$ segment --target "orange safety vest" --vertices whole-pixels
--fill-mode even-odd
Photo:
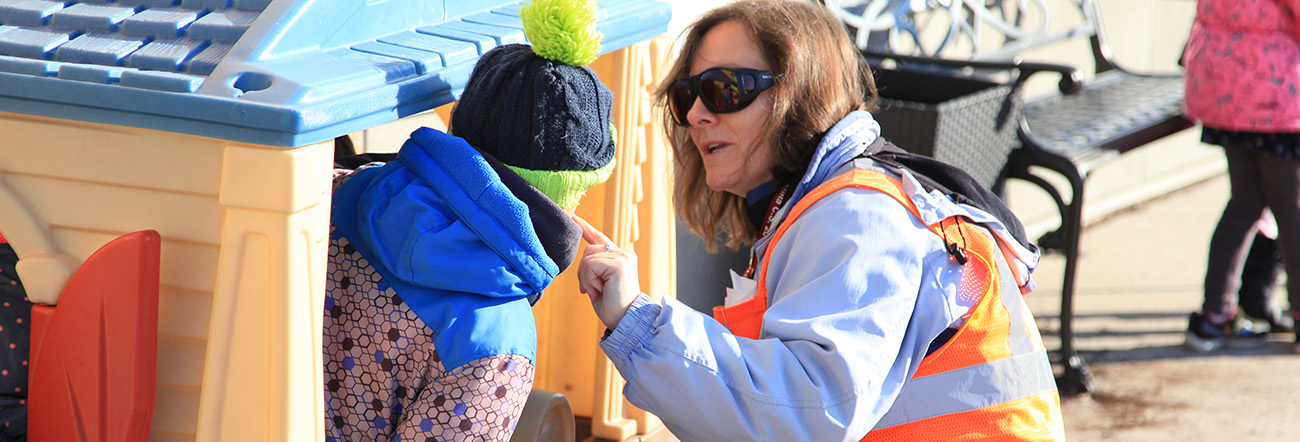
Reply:
[[[996,261],[995,246],[989,236],[969,222],[947,220],[927,226],[940,237],[965,239],[966,258],[958,295],[977,300],[957,333],[941,348],[922,359],[915,374],[904,385],[893,406],[861,441],[916,441],[1005,440],[1064,441],[1064,432],[1058,396],[1045,348],[1032,317],[1019,295],[1002,297],[1002,281]],[[815,202],[841,188],[857,187],[881,191],[907,208],[918,219],[922,219],[914,203],[902,189],[901,181],[877,171],[857,168],[820,185],[795,205],[775,233],[765,252],[756,295],[748,301],[729,307],[714,307],[714,317],[738,336],[758,339],[767,305],[766,267],[773,249],[793,221]]]

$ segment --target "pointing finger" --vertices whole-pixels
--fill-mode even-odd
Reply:
[[[596,245],[613,244],[613,242],[605,235],[582,218],[576,215],[571,215],[572,219],[581,226],[583,239],[590,244]]]

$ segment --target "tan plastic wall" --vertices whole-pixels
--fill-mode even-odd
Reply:
[[[323,415],[320,334],[332,143],[290,148],[253,145],[153,130],[21,115],[0,112],[0,129],[7,135],[0,145],[0,226],[23,261],[37,263],[37,268],[19,268],[19,273],[37,301],[52,302],[62,288],[57,265],[41,264],[37,257],[55,256],[75,266],[112,238],[135,230],[154,229],[162,235],[157,394],[151,439],[156,441],[231,440],[319,440]]]
[[[322,441],[323,399],[321,332],[333,142],[290,148],[248,144],[160,131],[0,112],[0,215],[0,228],[20,256],[20,276],[36,301],[53,302],[75,268],[100,246],[122,234],[145,229],[155,229],[162,235],[157,398],[151,434],[152,441]],[[616,94],[614,117],[618,132],[618,164],[609,182],[589,192],[578,212],[622,245],[640,252],[642,287],[663,294],[673,289],[673,224],[667,191],[667,153],[650,118],[645,97],[655,77],[652,68],[660,44],[645,42],[603,56],[592,65]],[[594,435],[617,440],[660,428],[656,419],[624,405],[619,377],[595,345],[603,330],[568,271],[536,308],[541,336],[537,387],[566,393],[578,415],[594,417]]]

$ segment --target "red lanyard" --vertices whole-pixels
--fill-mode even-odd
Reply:
[[[762,225],[760,229],[760,239],[767,237],[775,226],[774,221],[784,202],[787,195],[788,185],[782,185],[774,197],[768,209]],[[758,251],[756,249],[751,251],[751,256],[743,277],[753,279],[758,261]]]

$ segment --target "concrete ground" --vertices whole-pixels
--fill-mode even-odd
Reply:
[[[1300,441],[1300,356],[1291,352],[1292,334],[1273,334],[1265,346],[1254,349],[1232,349],[1210,354],[1195,354],[1181,347],[1189,313],[1199,308],[1209,239],[1228,195],[1227,176],[1220,176],[1115,214],[1084,229],[1076,290],[1076,345],[1094,374],[1095,387],[1092,393],[1062,399],[1067,436],[1070,441],[1221,441],[1225,440]],[[1051,351],[1059,345],[1059,292],[1063,261],[1059,255],[1048,255],[1035,274],[1040,287],[1027,298]]]

